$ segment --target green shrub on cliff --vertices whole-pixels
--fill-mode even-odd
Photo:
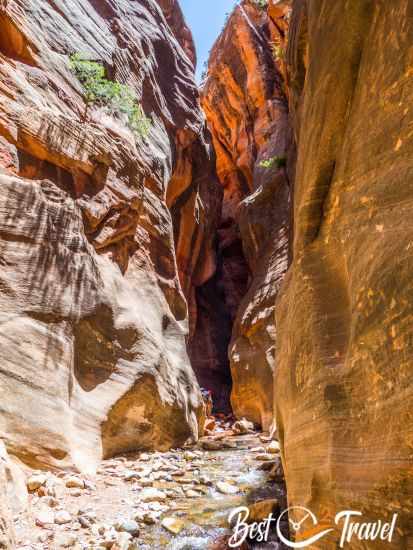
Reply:
[[[259,9],[263,10],[267,9],[268,5],[268,0],[254,0],[254,2],[257,6]]]
[[[80,54],[75,52],[70,58],[70,68],[73,73],[78,79],[82,85],[86,107],[84,115],[84,119],[86,119],[88,111],[91,105],[95,104],[107,108],[111,114],[120,113],[126,114],[128,118],[128,125],[134,134],[140,137],[147,137],[150,130],[151,124],[150,119],[145,114],[141,106],[137,101],[132,89],[128,86],[115,81],[108,80],[105,76],[105,70],[102,64],[98,62],[89,60]]]
[[[285,59],[285,51],[282,46],[275,43],[272,43],[271,48],[272,46],[272,51],[273,57],[276,61]]]
[[[274,166],[278,169],[282,168],[280,167],[285,167],[286,165],[287,160],[285,156],[275,156],[268,159],[262,160],[259,164],[260,167],[267,169],[271,168]]]

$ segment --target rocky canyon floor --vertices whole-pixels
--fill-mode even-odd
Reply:
[[[246,429],[241,421],[238,434],[223,421],[210,436],[202,438],[196,446],[163,452],[130,454],[103,461],[94,476],[83,476],[74,472],[55,473],[47,472],[29,473],[27,483],[30,494],[30,513],[14,517],[19,550],[55,550],[65,548],[102,550],[108,548],[115,550],[155,549],[192,550],[200,549],[217,550],[228,548],[228,539],[232,532],[228,524],[228,513],[240,506],[249,506],[251,521],[263,520],[272,510],[275,514],[285,503],[285,492],[277,441]],[[282,548],[273,531],[265,544],[244,543],[241,549],[254,548],[277,549]]]

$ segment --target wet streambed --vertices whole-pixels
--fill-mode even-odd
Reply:
[[[111,548],[115,550],[154,549],[187,550],[228,548],[226,540],[232,533],[227,520],[230,512],[240,506],[247,506],[254,502],[277,498],[282,508],[286,505],[283,481],[274,479],[274,465],[279,463],[278,455],[266,453],[257,434],[227,437],[218,444],[228,448],[212,451],[200,447],[159,453],[144,453],[104,461],[93,479],[84,479],[80,476],[47,474],[47,481],[32,494],[32,518],[24,517],[15,518],[20,549],[53,550],[68,547],[77,550]],[[269,540],[265,545],[251,544],[242,548],[282,548]],[[67,522],[55,523],[65,512]],[[30,521],[35,520],[37,525],[34,529]]]

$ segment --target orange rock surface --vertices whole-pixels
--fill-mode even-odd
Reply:
[[[411,221],[413,209],[412,155],[413,151],[412,117],[413,31],[412,4],[407,0],[379,3],[362,0],[357,2],[296,0],[293,5],[287,62],[292,113],[298,153],[294,186],[294,228],[293,261],[286,278],[277,309],[277,364],[275,400],[290,505],[307,506],[322,522],[334,527],[334,515],[341,510],[357,510],[363,514],[356,522],[389,521],[398,513],[397,526],[392,541],[359,541],[355,535],[348,547],[354,549],[412,548],[413,544],[412,523],[413,514],[412,421],[413,391],[412,374],[412,286],[413,258]],[[310,547],[322,550],[338,548],[341,527]]]
[[[207,75],[201,94],[217,157],[217,173],[224,192],[223,204],[219,234],[219,254],[223,261],[219,280],[230,320],[234,323],[229,351],[232,380],[231,402],[235,414],[260,424],[266,429],[271,425],[273,417],[273,399],[272,395],[275,335],[274,311],[275,299],[287,266],[290,192],[285,170],[274,161],[273,165],[265,167],[261,162],[279,157],[283,162],[286,154],[288,131],[288,111],[282,72],[282,63],[273,52],[275,44],[284,44],[286,36],[288,7],[284,6],[277,11],[273,9],[269,14],[252,0],[246,0],[234,9],[220,37],[212,49]]]

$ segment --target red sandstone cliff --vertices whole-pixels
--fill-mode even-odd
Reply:
[[[293,258],[277,308],[277,364],[275,402],[290,504],[309,507],[322,521],[333,523],[334,514],[342,510],[359,510],[365,521],[387,520],[398,512],[397,529],[391,544],[380,540],[365,542],[353,538],[350,548],[411,548],[413,543],[412,527],[412,424],[413,387],[411,374],[412,356],[412,278],[413,266],[411,219],[413,206],[412,154],[413,150],[412,128],[413,14],[410,0],[395,0],[391,2],[294,0],[287,59],[292,118],[298,154],[294,184],[294,229]],[[337,547],[339,535],[337,530],[311,547],[324,550]]]
[[[218,234],[218,246],[222,264],[219,283],[226,305],[227,315],[233,324],[231,342],[228,341],[232,381],[231,403],[235,414],[253,421],[267,429],[272,422],[273,414],[272,394],[276,330],[274,320],[275,299],[287,266],[290,192],[284,164],[286,155],[288,131],[288,111],[283,78],[283,61],[281,52],[286,40],[288,7],[272,8],[271,16],[253,0],[245,0],[235,8],[211,53],[206,81],[202,89],[202,102],[212,134],[217,158],[217,173],[224,192],[223,206]],[[211,339],[217,338],[214,317],[205,331]],[[219,358],[212,356],[205,368],[213,369]]]
[[[161,8],[166,19],[177,40],[193,64],[195,69],[196,63],[196,53],[195,46],[191,31],[188,27],[183,16],[182,10],[179,4],[178,0],[156,0]]]

